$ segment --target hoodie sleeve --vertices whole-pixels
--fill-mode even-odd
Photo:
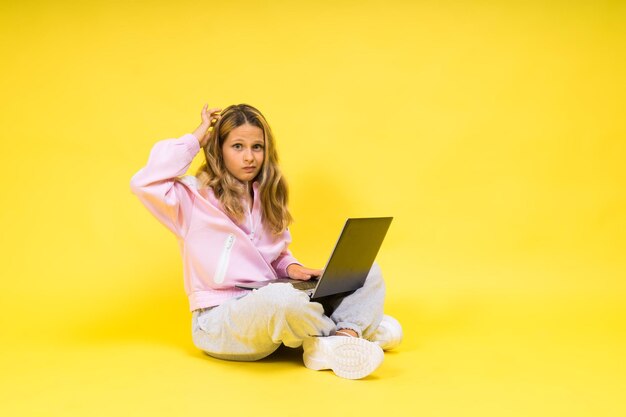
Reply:
[[[177,236],[182,237],[188,227],[189,215],[193,206],[194,194],[184,185],[178,181],[178,177],[184,175],[200,148],[197,138],[189,133],[177,139],[168,139],[157,142],[153,147],[150,153],[147,164],[142,168],[131,178],[130,185],[131,190],[157,219]]]
[[[290,264],[296,264],[301,265],[288,248],[288,245],[291,241],[291,236],[289,230],[286,230],[284,233],[285,247],[279,256],[272,262],[272,266],[276,273],[279,278],[288,277],[287,268]]]

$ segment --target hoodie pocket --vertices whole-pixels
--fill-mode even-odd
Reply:
[[[215,274],[213,279],[216,284],[220,284],[224,282],[225,275],[229,264],[230,254],[234,245],[235,241],[235,234],[229,234],[226,239],[224,243],[222,251],[220,256]]]

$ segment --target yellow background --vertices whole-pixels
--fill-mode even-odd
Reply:
[[[624,416],[626,325],[626,117],[626,6],[621,1],[472,1],[391,1],[243,2],[1,2],[0,7],[1,173],[0,414],[8,416],[215,415],[307,416],[312,415],[519,416]],[[298,351],[284,350],[260,363],[227,363],[202,355],[191,343],[189,314],[176,241],[129,192],[129,178],[144,165],[153,142],[189,133],[200,123],[199,110],[207,101],[211,107],[248,102],[263,111],[276,134],[282,166],[291,188],[293,251],[307,266],[322,267],[346,217],[391,215],[395,218],[378,258],[388,283],[386,310],[404,324],[405,342],[367,379],[353,382],[303,368]],[[318,400],[299,402],[298,395],[314,393]]]

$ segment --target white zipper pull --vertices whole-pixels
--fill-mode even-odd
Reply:
[[[232,249],[235,241],[235,237],[234,234],[230,234],[224,242],[224,246],[222,252],[218,261],[218,265],[215,273],[214,280],[215,283],[220,284],[224,282],[226,271],[228,267],[230,255]]]

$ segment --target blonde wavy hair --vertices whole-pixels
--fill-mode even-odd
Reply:
[[[239,104],[226,107],[221,113],[221,117],[214,126],[207,143],[204,147],[206,162],[197,170],[196,175],[201,186],[210,186],[228,215],[239,222],[243,221],[244,217],[243,197],[247,188],[227,170],[224,162],[222,148],[227,136],[234,128],[247,124],[260,128],[264,135],[264,159],[260,172],[254,180],[259,182],[260,201],[262,205],[262,224],[270,231],[275,234],[279,234],[285,231],[292,222],[292,217],[287,207],[288,199],[288,189],[287,184],[278,166],[278,157],[271,128],[259,110],[247,104]]]

